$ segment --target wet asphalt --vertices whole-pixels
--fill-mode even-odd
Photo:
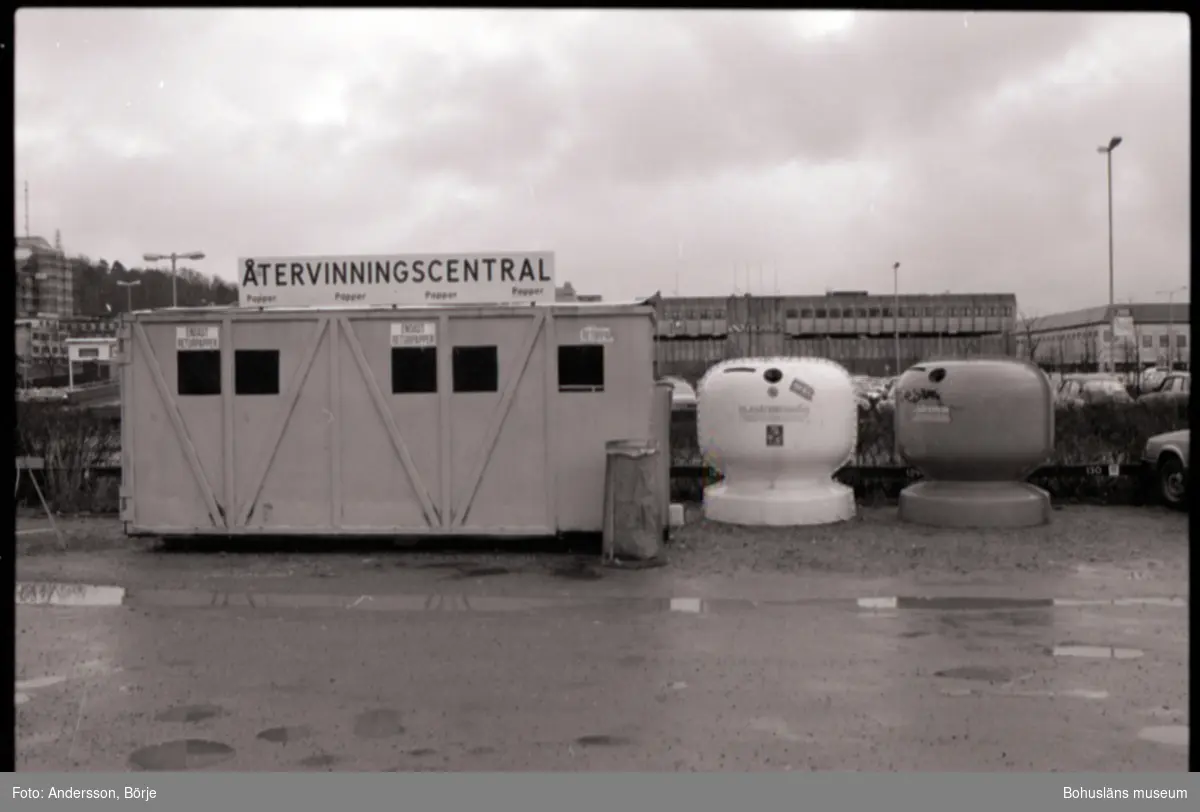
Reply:
[[[862,585],[823,576],[819,591],[799,579],[775,578],[761,588],[736,577],[685,584],[666,571],[586,577],[525,576],[518,588],[499,588],[505,574],[465,568],[466,576],[449,580],[435,572],[409,574],[402,591],[355,594],[344,585],[326,590],[105,588],[23,583],[17,588],[18,769],[84,771],[167,770],[277,771],[781,771],[785,770],[946,771],[1183,771],[1187,769],[1187,582],[1177,592],[1114,574],[1098,587],[1095,571],[1061,581],[1052,595],[995,583],[977,594],[951,584],[921,595],[862,590]]]

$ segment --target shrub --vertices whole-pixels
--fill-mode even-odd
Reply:
[[[1154,435],[1188,427],[1188,407],[1186,402],[1134,403],[1127,404],[1098,404],[1057,409],[1055,424],[1055,451],[1049,465],[1082,465],[1102,463],[1137,463],[1147,439]],[[853,465],[864,467],[903,465],[894,455],[893,413],[890,409],[860,408],[858,445]],[[701,464],[696,428],[696,413],[692,411],[674,412],[671,429],[672,460],[675,465]]]
[[[120,430],[111,420],[100,418],[85,410],[71,408],[59,403],[26,402],[16,404],[15,439],[15,455],[43,458],[45,469],[36,472],[42,490],[51,508],[58,513],[70,513],[83,511],[106,512],[117,508],[112,478],[95,476],[95,469],[114,465],[113,455],[120,452]]]

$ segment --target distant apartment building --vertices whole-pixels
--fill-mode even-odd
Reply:
[[[1114,368],[1120,372],[1153,365],[1190,369],[1190,302],[1165,303],[1157,302],[1095,307],[1027,319],[1019,322],[1016,338],[1017,354],[1048,368],[1060,371],[1083,371]]]
[[[74,312],[73,272],[70,263],[62,251],[58,250],[42,237],[17,237],[16,242],[15,282],[16,318],[34,319],[39,318],[70,317]]]

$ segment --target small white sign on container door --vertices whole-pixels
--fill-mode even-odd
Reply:
[[[584,344],[612,344],[615,340],[611,328],[600,326],[586,326],[580,330],[580,341]]]
[[[177,327],[176,333],[177,337],[176,349],[182,351],[199,350],[220,350],[220,328],[216,325],[191,325]]]
[[[412,347],[437,347],[437,322],[397,322],[391,324],[391,348]]]

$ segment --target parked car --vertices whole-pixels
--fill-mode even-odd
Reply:
[[[1142,395],[1138,400],[1142,402],[1186,401],[1190,395],[1190,373],[1170,373],[1163,380],[1160,386],[1155,390]]]
[[[1185,509],[1187,502],[1187,477],[1189,462],[1190,428],[1151,437],[1147,442],[1142,456],[1142,460],[1149,474],[1149,482],[1165,505],[1175,509]]]
[[[665,376],[660,380],[672,384],[672,410],[694,410],[697,405],[697,391],[685,379],[674,376]]]
[[[1060,405],[1079,406],[1103,403],[1130,403],[1133,399],[1129,394],[1120,379],[1115,376],[1106,374],[1074,374],[1064,376],[1056,394],[1056,400]]]
[[[1142,394],[1157,391],[1161,386],[1165,377],[1168,373],[1167,370],[1157,367],[1149,367],[1142,371],[1141,375],[1137,380],[1137,386]]]

